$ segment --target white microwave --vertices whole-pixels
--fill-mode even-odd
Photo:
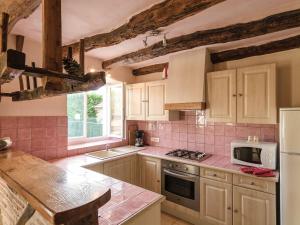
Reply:
[[[236,164],[255,167],[264,168],[275,170],[276,169],[277,161],[277,143],[269,142],[250,142],[243,140],[239,140],[231,142],[231,163]]]

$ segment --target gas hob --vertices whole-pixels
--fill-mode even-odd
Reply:
[[[174,157],[182,158],[192,160],[198,161],[202,161],[206,159],[212,155],[204,152],[192,151],[184,149],[176,149],[176,150],[169,152],[166,155]]]

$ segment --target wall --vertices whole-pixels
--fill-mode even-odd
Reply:
[[[245,124],[207,123],[205,121],[205,116],[201,115],[197,116],[196,111],[189,111],[185,112],[181,112],[180,119],[179,121],[166,122],[152,121],[130,121],[130,124],[137,124],[138,128],[145,131],[145,140],[146,144],[153,146],[169,147],[175,149],[180,148],[228,156],[230,155],[230,144],[232,140],[239,139],[246,139],[249,135],[254,136],[258,136],[260,140],[265,141],[272,141],[270,142],[278,141],[278,125],[249,124]],[[158,137],[161,141],[158,143],[152,142],[150,137]],[[195,121],[202,121],[200,123]]]

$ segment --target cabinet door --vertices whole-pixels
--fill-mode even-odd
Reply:
[[[252,190],[234,186],[233,191],[233,200],[234,206],[233,221],[233,225],[276,225],[276,213],[275,215],[276,210],[275,195],[270,194]]]
[[[237,110],[237,123],[250,123],[271,124],[275,124],[277,119],[276,91],[276,73],[275,64],[269,64],[265,65],[243,68],[239,69],[237,71],[238,91]]]
[[[136,84],[126,85],[126,116],[128,120],[145,120],[145,84],[143,83],[140,83]]]
[[[161,162],[159,159],[148,157],[141,157],[140,159],[141,171],[141,175],[140,173],[141,179],[141,186],[146,189],[150,190],[154,192],[160,193],[161,191]]]
[[[207,77],[208,97],[208,119],[215,122],[232,122],[232,123],[236,122],[236,70],[228,70],[224,71],[220,71],[216,72],[208,73]]]
[[[159,81],[157,82],[150,82],[145,84],[146,93],[145,93],[147,101],[146,108],[146,120],[168,120],[168,111],[164,109],[165,100],[166,92],[166,85],[165,81]]]
[[[201,215],[201,219],[205,221],[210,224],[217,225],[232,225],[232,185],[224,183],[203,178],[201,178],[200,183],[200,193],[201,191],[200,198],[201,204],[200,209]]]
[[[136,156],[131,156],[133,157],[128,157],[104,163],[104,167],[103,172],[104,174],[123,181],[134,184],[136,183]]]

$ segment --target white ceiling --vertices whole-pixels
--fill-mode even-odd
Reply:
[[[88,0],[62,0],[62,11],[63,43],[68,44],[78,40],[84,37],[99,33],[107,32],[127,22],[130,17],[146,9],[161,1],[158,0]],[[206,10],[164,28],[163,29],[169,38],[191,33],[196,31],[221,27],[229,25],[263,18],[270,15],[286,11],[300,8],[300,0],[228,0]],[[95,49],[86,54],[105,60],[110,59],[128,53],[144,48],[142,41],[146,35],[141,35],[137,37],[113,46],[103,48]],[[300,28],[297,28],[244,40],[210,46],[213,51],[217,51],[250,45],[264,43],[273,40],[281,39],[290,36],[300,34]],[[40,41],[42,28],[41,21],[41,6],[31,16],[26,19],[19,21],[12,31],[15,34],[21,34],[29,38]],[[167,61],[168,55],[140,63],[129,65],[134,68]],[[150,38],[148,42],[150,45],[161,40],[162,36]]]

